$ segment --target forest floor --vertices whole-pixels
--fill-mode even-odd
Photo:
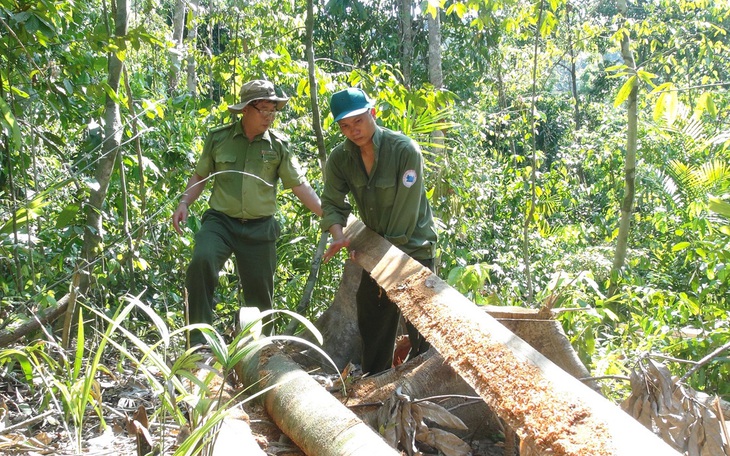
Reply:
[[[100,381],[100,403],[104,418],[105,427],[96,413],[89,407],[85,416],[81,432],[77,434],[70,420],[57,412],[33,410],[33,404],[38,404],[39,389],[30,390],[26,382],[5,376],[0,383],[0,454],[11,456],[32,456],[49,455],[68,456],[82,454],[90,456],[139,456],[138,448],[147,439],[153,448],[163,448],[157,454],[172,455],[190,431],[177,425],[171,417],[155,412],[161,410],[159,399],[149,387],[143,376],[138,372],[126,371],[130,373]],[[260,404],[242,397],[237,405],[238,412],[237,417],[248,423],[254,440],[266,455],[287,456],[305,456],[303,452],[279,429]],[[475,440],[470,442],[473,456],[504,456],[502,443],[488,440]],[[217,385],[209,385],[213,391],[221,386],[231,394],[235,393],[233,385],[221,382]],[[137,430],[133,420],[145,422],[149,415],[149,421],[146,427],[147,432]],[[140,408],[145,411],[143,418],[139,414]],[[58,408],[45,405],[49,410]]]

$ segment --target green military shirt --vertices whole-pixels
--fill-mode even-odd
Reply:
[[[280,178],[284,188],[291,188],[306,182],[306,178],[295,156],[289,151],[288,142],[283,139],[281,135],[269,130],[258,136],[251,143],[245,135],[240,120],[211,131],[206,139],[202,154],[197,163],[195,172],[202,177],[212,176],[214,182],[209,204],[212,209],[222,212],[233,218],[252,219],[273,215],[276,209],[276,192],[277,182]]]
[[[359,147],[349,140],[337,146],[327,160],[325,171],[325,188],[321,198],[324,215],[321,221],[323,231],[335,224],[345,225],[352,208],[347,199],[348,193],[352,196],[364,224],[379,234],[413,258],[418,260],[434,258],[437,237],[430,206],[426,196],[423,175],[423,158],[418,145],[405,135],[377,126],[373,139],[375,151],[375,160],[369,177],[362,160]]]

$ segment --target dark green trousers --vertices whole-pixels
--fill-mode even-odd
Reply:
[[[203,216],[201,229],[196,233],[193,255],[186,274],[186,286],[188,293],[189,323],[207,323],[212,325],[214,321],[214,293],[219,281],[219,273],[227,260],[234,254],[246,306],[252,306],[263,310],[272,309],[275,270],[276,266],[276,241],[280,233],[279,225],[274,217],[242,222],[210,208]],[[190,345],[202,344],[206,341],[198,330],[190,333]]]
[[[362,339],[362,372],[373,375],[388,369],[392,367],[394,346],[400,319],[400,310],[395,303],[388,298],[385,291],[367,272],[363,271],[361,281],[356,296],[358,324]],[[412,346],[408,356],[408,360],[427,351],[430,345],[410,322],[406,321],[406,329]],[[418,260],[423,265],[433,271],[434,259]]]

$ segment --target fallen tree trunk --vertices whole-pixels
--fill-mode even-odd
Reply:
[[[615,405],[561,369],[445,283],[434,274],[356,220],[351,220],[344,233],[351,239],[350,249],[355,252],[355,261],[371,274],[399,306],[405,318],[411,321],[456,372],[470,385],[498,416],[514,429],[527,445],[555,455],[625,455],[646,454],[675,456],[679,454]]]
[[[6,347],[31,333],[40,329],[42,325],[48,324],[53,322],[65,313],[69,302],[70,294],[66,294],[52,307],[47,308],[43,311],[33,315],[33,317],[12,331],[4,331],[0,332],[0,347]]]
[[[245,385],[252,385],[261,390],[271,386],[275,386],[263,395],[264,407],[279,428],[303,451],[310,456],[396,456],[400,454],[392,448],[372,429],[330,394],[295,363],[273,346],[268,346],[251,359],[245,361],[243,368],[239,374]]]
[[[257,443],[247,422],[243,420],[234,418],[225,418],[222,422],[215,440],[212,456],[228,456],[238,454],[248,456],[266,456],[266,454]]]

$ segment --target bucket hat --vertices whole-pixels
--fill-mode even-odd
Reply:
[[[330,108],[335,121],[361,114],[372,108],[374,104],[368,97],[363,90],[356,88],[349,88],[339,91],[332,95],[330,102]]]
[[[228,106],[229,111],[236,114],[240,113],[246,105],[255,100],[268,100],[276,102],[276,109],[279,110],[283,109],[289,99],[281,90],[277,90],[273,83],[265,80],[253,80],[246,83],[241,87],[240,96],[240,103]]]

